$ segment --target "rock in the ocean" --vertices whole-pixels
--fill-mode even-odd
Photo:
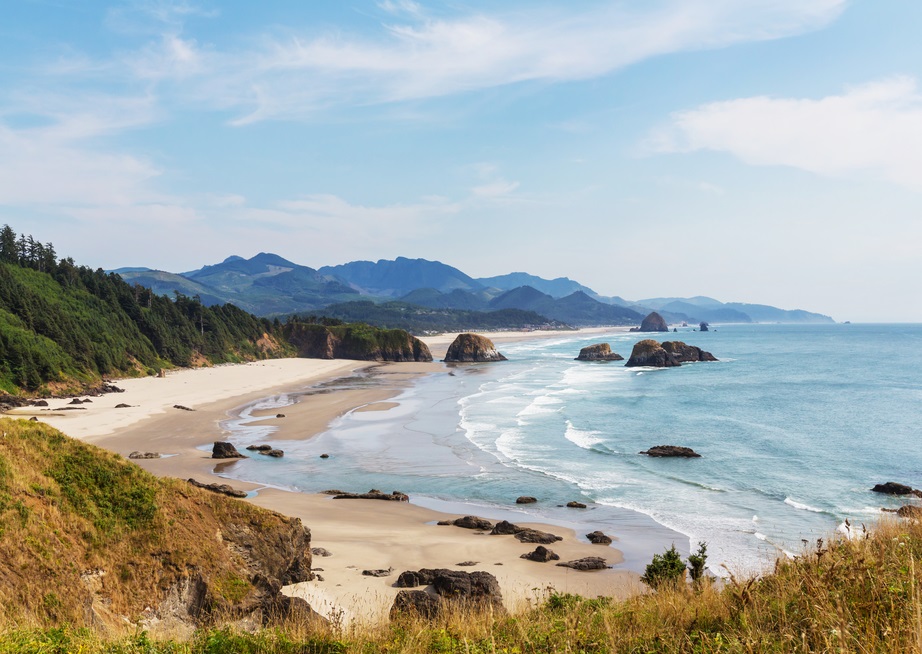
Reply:
[[[600,531],[595,531],[585,535],[592,544],[608,545],[612,543],[612,538]]]
[[[581,571],[599,570],[608,568],[609,567],[604,559],[600,557],[586,557],[581,559],[565,562],[557,563],[556,566],[566,567]]]
[[[624,360],[621,355],[612,351],[608,343],[599,343],[582,348],[575,360],[584,361],[615,361]]]
[[[567,508],[574,508],[583,509],[587,508],[587,505],[583,503],[576,501],[571,501],[566,504]]]
[[[650,450],[638,452],[641,454],[645,454],[652,457],[673,457],[696,458],[702,457],[692,449],[687,447],[668,445],[659,445],[650,448]]]
[[[267,450],[260,450],[259,454],[275,458],[282,458],[284,455],[284,451],[277,449],[271,449]]]
[[[874,492],[893,495],[913,495],[917,497],[922,497],[922,491],[914,489],[912,487],[902,484],[894,482],[887,482],[883,484],[876,484],[871,490]]]
[[[521,496],[516,499],[516,504],[530,504],[538,502],[535,497],[527,496]]]
[[[322,453],[319,458],[324,459],[326,459],[330,458],[330,455],[325,453]]]
[[[449,347],[443,361],[448,362],[480,362],[503,361],[508,360],[496,350],[495,346],[491,340],[480,335],[469,333],[463,333],[458,335]]]
[[[712,354],[694,346],[690,346],[678,341],[668,341],[661,344],[654,340],[646,339],[635,344],[630,358],[624,366],[629,367],[671,367],[678,366],[685,362],[710,361],[718,361]]]
[[[664,318],[660,314],[655,311],[653,311],[644,318],[638,330],[636,331],[645,332],[668,332],[668,325]]]
[[[212,454],[212,459],[241,458],[246,458],[242,454],[237,451],[234,445],[228,442],[219,442],[214,442]]]
[[[484,531],[491,530],[493,526],[492,523],[485,519],[474,516],[464,516],[464,517],[454,520],[453,524],[459,527]]]
[[[266,444],[257,445],[254,444],[246,447],[246,449],[250,451],[267,452],[273,449],[272,445]]]
[[[520,558],[543,563],[553,560],[559,560],[560,556],[542,545],[538,545],[534,551],[521,555]]]

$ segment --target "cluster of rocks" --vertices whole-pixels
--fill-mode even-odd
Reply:
[[[259,454],[276,458],[282,458],[284,455],[284,451],[279,449],[273,448],[271,445],[265,444],[259,445],[249,445],[246,449],[250,451],[255,451]]]
[[[469,572],[445,569],[422,569],[415,571],[406,571],[400,574],[395,585],[400,588],[416,588],[422,586],[430,586],[431,592],[424,590],[402,590],[396,596],[390,612],[390,617],[394,619],[407,614],[414,615],[427,619],[435,619],[443,615],[448,611],[460,609],[479,611],[488,611],[496,615],[505,615],[505,609],[502,602],[502,596],[498,581],[492,574],[484,571]]]
[[[647,339],[637,342],[634,346],[631,356],[625,365],[627,367],[675,367],[687,362],[718,361],[713,355],[695,346],[691,346],[679,341],[666,341],[661,344],[654,340]]]
[[[881,484],[877,484],[869,490],[878,493],[903,497],[911,497],[922,498],[922,490],[915,489],[910,486],[894,482],[886,482]],[[911,519],[918,520],[922,519],[922,507],[911,505],[904,505],[897,509],[883,508],[883,512],[894,513],[901,517]]]

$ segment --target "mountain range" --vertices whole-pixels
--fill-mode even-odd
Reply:
[[[649,311],[656,310],[670,322],[833,322],[832,317],[801,310],[791,311],[765,305],[721,302],[709,297],[676,298],[652,298],[635,301],[603,296],[586,286],[565,277],[549,280],[520,271],[493,277],[475,278],[443,262],[399,257],[394,260],[358,261],[316,269],[294,263],[272,253],[260,253],[248,260],[234,255],[218,263],[180,274],[144,268],[123,268],[113,271],[129,282],[149,288],[158,294],[196,296],[206,305],[232,303],[254,314],[268,317],[295,314],[322,314],[334,316],[346,306],[353,312],[357,306],[368,306],[366,301],[449,312],[491,312],[516,309],[538,317],[575,326],[637,324]]]

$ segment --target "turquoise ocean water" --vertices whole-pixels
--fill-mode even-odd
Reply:
[[[922,452],[916,446],[922,434],[922,325],[721,325],[706,334],[684,328],[659,340],[682,340],[712,352],[720,361],[658,370],[623,367],[623,362],[589,363],[573,361],[581,346],[605,341],[626,358],[641,335],[620,333],[586,336],[570,335],[500,346],[510,362],[458,366],[421,378],[394,400],[398,405],[386,411],[348,413],[313,440],[276,442],[287,451],[284,460],[243,460],[227,473],[232,476],[310,492],[329,488],[403,490],[421,504],[457,513],[472,512],[497,518],[542,521],[574,527],[579,534],[599,528],[620,537],[628,568],[641,569],[652,553],[673,542],[684,552],[701,540],[708,542],[712,570],[718,574],[763,570],[776,556],[801,551],[804,541],[829,536],[848,519],[854,528],[875,523],[882,507],[899,507],[900,501],[869,492],[872,484],[892,480],[922,488]],[[272,438],[272,429],[249,416],[253,408],[282,407],[297,399],[296,395],[273,397],[243,408],[225,424],[238,447]],[[685,445],[702,454],[700,460],[654,459],[637,453],[657,444]],[[338,385],[374,385],[374,375],[359,374]],[[539,497],[539,504],[520,508],[511,503],[521,494]],[[582,511],[559,507],[572,499],[593,507]]]

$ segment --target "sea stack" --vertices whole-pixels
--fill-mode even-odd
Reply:
[[[458,335],[449,347],[443,362],[481,362],[504,361],[508,359],[498,352],[491,340],[480,335],[469,333],[463,333]]]
[[[612,351],[608,343],[599,343],[582,348],[578,356],[575,360],[584,361],[617,361],[625,359],[618,353]]]
[[[666,321],[661,315],[654,311],[653,311],[643,319],[638,331],[643,332],[668,332],[668,326]]]
[[[685,362],[712,361],[718,361],[711,353],[704,351],[697,347],[688,345],[682,342],[665,342],[661,344],[654,340],[646,339],[635,344],[630,358],[624,366],[629,367],[671,367],[678,366]]]

